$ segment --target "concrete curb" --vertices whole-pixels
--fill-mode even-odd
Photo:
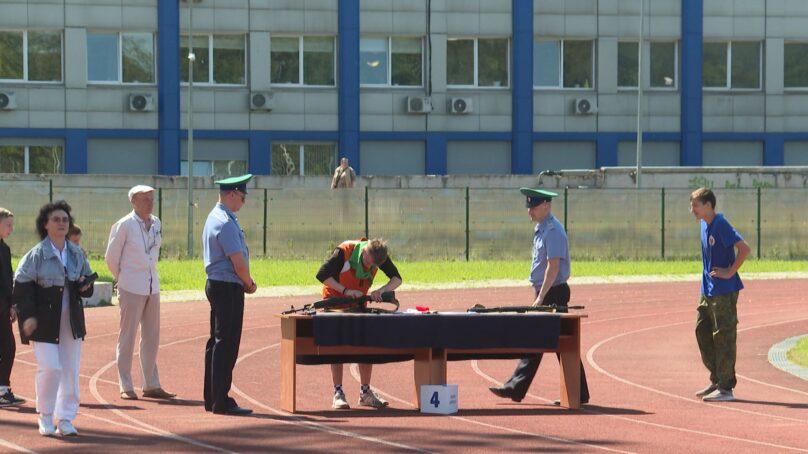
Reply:
[[[787,352],[796,345],[797,342],[804,337],[808,337],[808,335],[801,335],[786,339],[772,346],[768,352],[768,361],[774,366],[779,369],[796,376],[804,380],[808,381],[808,368],[802,366],[792,362],[787,357]]]

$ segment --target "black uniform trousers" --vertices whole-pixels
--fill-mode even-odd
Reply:
[[[210,320],[210,337],[206,345],[205,356],[204,403],[206,411],[225,411],[230,408],[236,406],[235,400],[228,396],[232,383],[232,372],[235,366],[238,356],[242,331],[244,308],[244,289],[242,285],[230,282],[207,280],[205,289],[206,295],[211,307]]]
[[[0,309],[0,386],[10,386],[10,377],[16,352],[16,344],[10,320],[10,314],[9,309]]]
[[[536,374],[543,356],[542,352],[533,356],[527,357],[520,360],[511,378],[505,383],[504,388],[511,390],[511,397],[520,400],[524,398]],[[570,289],[568,284],[564,283],[555,286],[550,289],[541,304],[547,306],[551,305],[566,306],[570,300]],[[590,396],[583,366],[581,362],[580,381],[581,393],[580,397],[582,402],[588,402]],[[556,356],[560,359],[560,355],[556,352]],[[568,312],[565,309],[558,312]]]

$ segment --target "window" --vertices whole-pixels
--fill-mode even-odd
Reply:
[[[567,88],[592,89],[594,78],[594,42],[590,40],[535,40],[534,45],[534,86],[541,88]]]
[[[677,48],[675,42],[651,42],[649,46],[650,52],[650,78],[650,88],[665,88],[672,89],[677,87]],[[618,87],[626,87],[637,88],[637,82],[638,42],[619,42],[618,47]]]
[[[485,87],[508,87],[509,81],[509,59],[510,55],[508,38],[449,38],[447,44],[447,82],[448,86]]]
[[[195,176],[211,176],[218,177],[239,176],[247,173],[246,161],[242,160],[194,160],[193,167]],[[188,160],[181,160],[181,176],[188,176]]]
[[[336,166],[336,148],[334,144],[325,144],[273,143],[271,153],[271,175],[330,175]]]
[[[784,88],[808,88],[808,43],[799,43],[793,42],[784,44]]]
[[[422,38],[408,38],[390,37],[388,38],[361,38],[360,43],[360,84],[367,85],[422,86]]]
[[[193,65],[194,83],[229,85],[246,85],[246,36],[242,34],[234,35],[195,35],[193,37],[193,47],[195,58]],[[189,40],[187,35],[182,35],[180,39],[180,77],[182,82],[188,82],[188,66]]]
[[[335,38],[330,36],[324,37],[316,36],[276,37],[272,36],[270,45],[271,73],[271,83],[277,84],[321,86],[335,86]]]
[[[760,42],[735,42],[705,42],[703,46],[703,88],[740,89],[761,89],[761,47]]]
[[[62,31],[0,31],[0,80],[39,82],[62,82]]]
[[[63,173],[63,151],[61,146],[0,145],[0,173],[39,174],[58,174]]]
[[[121,33],[87,32],[87,77],[90,82],[127,83],[138,84],[155,84],[155,54],[153,33]]]

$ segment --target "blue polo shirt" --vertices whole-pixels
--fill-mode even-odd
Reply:
[[[540,223],[536,225],[534,232],[532,264],[529,279],[534,288],[538,291],[542,285],[548,264],[548,258],[560,258],[560,264],[559,271],[552,286],[567,282],[570,276],[570,259],[567,236],[563,226],[551,212],[547,217]]]
[[[713,221],[708,224],[705,220],[700,220],[703,264],[702,286],[701,291],[704,296],[714,296],[736,292],[742,289],[743,285],[738,273],[728,279],[715,278],[709,274],[713,267],[726,268],[730,267],[736,258],[734,244],[744,239],[731,225],[721,213],[717,213]]]
[[[247,263],[249,264],[249,253],[243,232],[234,213],[219,201],[208,215],[203,231],[203,261],[208,279],[243,284],[242,280],[237,275],[229,256],[236,252],[242,252]]]

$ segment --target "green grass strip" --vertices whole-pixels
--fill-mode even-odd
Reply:
[[[790,361],[800,365],[804,367],[808,367],[808,337],[802,337],[796,344],[794,347],[787,352],[787,356]]]

